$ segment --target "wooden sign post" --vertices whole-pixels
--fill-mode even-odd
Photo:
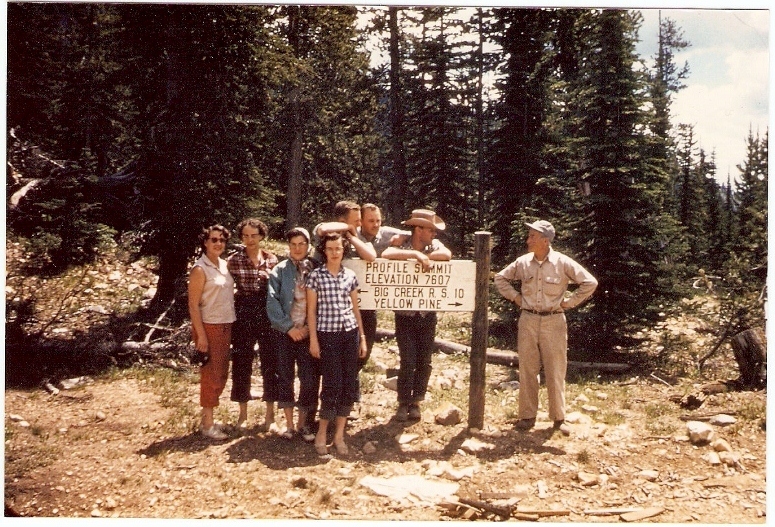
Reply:
[[[469,401],[468,424],[469,428],[482,429],[484,422],[486,355],[489,325],[488,319],[489,281],[491,258],[491,232],[477,231],[475,235],[475,258],[476,262],[475,295],[475,305],[472,318],[472,333],[471,340]]]

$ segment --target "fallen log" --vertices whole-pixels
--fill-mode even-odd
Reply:
[[[628,371],[632,365],[625,363],[602,363],[582,361],[568,361],[568,367],[580,370],[591,370],[606,373],[622,373]],[[518,353],[508,350],[504,350],[493,348],[488,348],[486,352],[486,363],[514,367],[518,367]],[[434,342],[437,349],[447,354],[456,353],[469,354],[471,347],[444,339],[436,338]],[[394,338],[394,332],[385,329],[377,328],[377,340],[390,338]]]
[[[492,504],[482,501],[466,498],[459,498],[459,501],[465,505],[479,509],[480,509],[486,512],[492,513],[503,518],[509,518],[512,513],[512,508],[507,506],[503,506]]]
[[[522,514],[541,517],[556,516],[566,516],[570,515],[571,510],[563,509],[533,509],[529,508],[517,507],[516,512]]]

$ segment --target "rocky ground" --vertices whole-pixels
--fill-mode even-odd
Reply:
[[[395,366],[397,355],[388,346],[375,349],[376,366],[364,376],[365,391],[359,418],[348,426],[349,455],[321,458],[299,438],[289,441],[256,426],[241,434],[232,429],[229,440],[219,443],[201,438],[196,431],[197,375],[150,369],[134,369],[94,378],[84,378],[73,388],[53,394],[45,390],[5,390],[5,506],[20,515],[42,517],[253,518],[427,520],[493,517],[483,508],[454,507],[450,502],[471,500],[505,508],[518,518],[557,522],[618,522],[624,512],[642,510],[655,514],[646,522],[763,523],[766,519],[766,436],[761,423],[766,396],[764,392],[723,393],[709,397],[697,412],[685,412],[668,398],[694,389],[689,383],[670,387],[652,379],[633,377],[569,384],[571,437],[552,432],[545,414],[531,432],[515,432],[514,371],[508,367],[488,365],[485,425],[481,431],[469,430],[465,421],[468,365],[462,357],[436,355],[432,395],[421,421],[401,424],[393,420],[395,393],[383,385],[382,367]],[[463,409],[462,423],[438,425],[435,410],[446,403]],[[711,429],[711,443],[692,443],[687,426],[690,417]],[[217,416],[227,424],[235,422],[236,408],[224,398]],[[263,413],[260,402],[254,402],[251,425],[257,425]],[[718,414],[730,415],[732,419],[711,421]]]
[[[734,359],[728,348],[709,361],[704,377],[691,372],[690,363],[713,343],[712,329],[700,319],[670,319],[638,336],[663,366],[666,353],[677,375],[641,368],[611,376],[585,371],[570,374],[567,389],[571,436],[553,433],[546,413],[540,413],[535,430],[516,432],[517,371],[511,367],[487,364],[484,428],[471,430],[467,425],[469,367],[466,355],[435,354],[429,397],[420,421],[401,423],[394,421],[395,395],[388,379],[399,363],[394,341],[379,342],[361,379],[363,397],[358,419],[348,425],[349,454],[322,458],[302,439],[284,440],[275,430],[262,430],[263,402],[251,402],[250,429],[240,432],[228,426],[236,421],[237,405],[228,401],[229,385],[215,414],[229,432],[229,440],[215,443],[198,435],[198,373],[174,356],[153,361],[141,352],[129,367],[120,341],[148,337],[152,325],[134,325],[135,331],[118,334],[105,321],[148,300],[156,278],[146,264],[104,261],[65,277],[66,287],[53,287],[54,279],[7,274],[7,290],[11,307],[24,305],[26,296],[39,291],[32,326],[63,342],[86,342],[101,349],[107,365],[87,375],[69,373],[67,363],[37,374],[51,382],[26,385],[5,382],[5,514],[35,517],[207,518],[424,520],[504,519],[551,522],[766,523],[766,390],[709,394],[694,411],[678,404],[713,379],[736,378]],[[445,338],[466,333],[458,318],[439,323]],[[254,375],[254,392],[261,394],[261,379]],[[162,347],[150,354],[163,355],[168,348]],[[158,329],[152,338],[168,334]]]

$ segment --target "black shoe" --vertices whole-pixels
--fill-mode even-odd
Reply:
[[[533,428],[535,424],[535,417],[530,419],[521,419],[516,423],[515,428],[518,430],[525,431],[529,430]]]

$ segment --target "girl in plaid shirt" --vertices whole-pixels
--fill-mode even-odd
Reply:
[[[336,420],[333,444],[338,454],[348,454],[348,448],[344,441],[344,432],[346,420],[359,396],[358,359],[365,356],[367,348],[358,303],[358,282],[354,272],[341,265],[347,242],[338,232],[322,236],[318,249],[323,259],[323,265],[312,271],[307,278],[307,318],[310,335],[310,352],[312,356],[320,359],[322,382],[319,428],[315,440],[315,449],[319,455],[327,455],[327,428],[330,420]]]

